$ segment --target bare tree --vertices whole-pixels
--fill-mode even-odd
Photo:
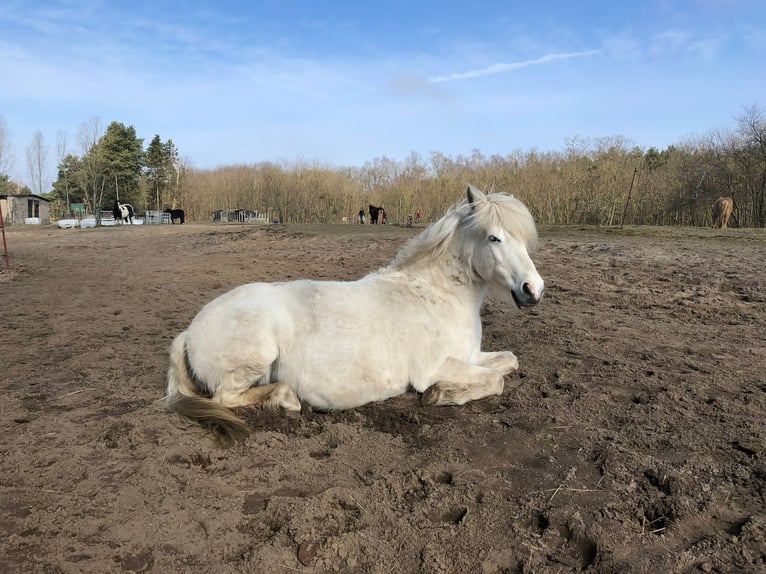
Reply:
[[[57,161],[60,163],[65,159],[69,152],[69,137],[68,133],[63,130],[57,130]]]
[[[11,135],[7,127],[6,121],[2,115],[0,115],[0,175],[9,175],[9,172],[13,165],[14,157],[13,148],[11,142]]]
[[[102,134],[101,129],[100,118],[95,117],[80,126],[78,133],[78,141],[83,155],[82,160],[83,169],[81,173],[82,180],[81,185],[85,192],[86,198],[94,215],[98,216],[97,210],[101,204],[105,183],[104,164],[99,142]]]
[[[69,139],[68,133],[62,130],[57,130],[57,161],[60,167],[63,163],[68,155]],[[70,209],[69,186],[69,177],[64,178],[66,205],[68,210]]]
[[[32,186],[33,194],[41,195],[48,182],[45,181],[45,174],[47,167],[48,149],[42,132],[38,130],[34,134],[31,141],[26,148],[26,159]]]
[[[185,190],[192,163],[188,158],[180,158],[176,153],[173,162],[173,168],[175,172],[175,181],[173,187],[172,208],[177,207],[177,203],[185,194]]]
[[[755,104],[744,109],[742,115],[738,117],[738,131],[741,141],[739,160],[743,177],[743,186],[747,192],[754,224],[761,227],[766,226],[766,118],[762,109]]]

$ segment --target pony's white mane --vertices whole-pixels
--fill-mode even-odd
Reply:
[[[486,238],[482,237],[491,229],[500,227],[516,239],[524,243],[530,252],[535,248],[537,241],[537,232],[533,218],[526,206],[513,196],[499,193],[491,193],[484,195],[474,188],[470,187],[476,194],[476,199],[472,202],[465,198],[449,209],[446,214],[401,249],[388,267],[394,269],[403,269],[415,266],[425,261],[435,262],[448,253],[453,253],[464,261],[469,262],[476,242]]]

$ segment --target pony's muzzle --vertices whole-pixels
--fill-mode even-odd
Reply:
[[[512,293],[515,302],[519,308],[535,306],[540,302],[544,292],[544,286],[542,285],[538,288],[529,282],[524,282],[519,293],[514,289]]]

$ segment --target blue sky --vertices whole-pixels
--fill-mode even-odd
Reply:
[[[78,154],[77,133],[81,125],[99,117],[103,131],[112,120],[133,126],[147,144],[155,134],[174,141],[182,157],[198,168],[269,161],[317,161],[337,166],[359,166],[381,155],[400,161],[414,151],[427,158],[432,151],[454,156],[477,149],[486,155],[511,153],[515,150],[562,151],[568,138],[622,137],[643,148],[664,147],[721,127],[730,127],[746,105],[766,108],[766,8],[764,0],[488,1],[457,2],[381,1],[212,1],[4,0],[0,6],[0,111],[15,151],[11,178],[29,184],[24,150],[39,129],[50,148],[48,162],[55,171],[57,132],[68,133],[71,150]]]

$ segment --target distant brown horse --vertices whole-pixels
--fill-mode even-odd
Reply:
[[[732,214],[733,206],[733,202],[732,198],[726,197],[720,197],[715,202],[713,206],[713,218],[714,222],[713,224],[714,228],[718,228],[725,230],[728,226],[729,220]]]
[[[369,208],[371,224],[376,225],[380,222],[383,223],[382,219],[385,213],[383,207],[377,207],[370,204],[368,207]]]

